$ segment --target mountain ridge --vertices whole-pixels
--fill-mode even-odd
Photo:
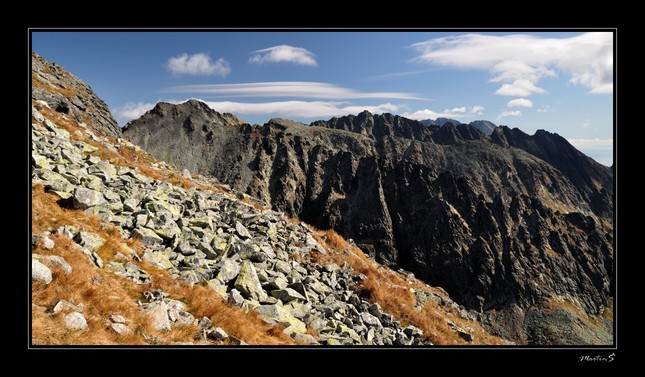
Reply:
[[[613,285],[613,250],[611,236],[612,187],[596,187],[587,180],[576,180],[568,164],[557,166],[545,160],[555,156],[533,146],[517,133],[505,145],[499,135],[489,136],[469,125],[425,126],[419,122],[389,114],[375,115],[364,113],[314,122],[308,126],[275,119],[262,126],[224,125],[201,114],[188,114],[220,137],[204,144],[204,134],[180,132],[176,126],[150,115],[130,122],[123,131],[125,136],[157,157],[190,170],[212,175],[241,191],[262,199],[276,208],[298,216],[318,227],[331,228],[352,239],[364,250],[381,262],[406,268],[431,283],[442,286],[469,308],[482,311],[505,310],[518,305],[523,317],[532,305],[566,297],[590,314],[602,311]],[[573,166],[583,166],[595,182],[612,182],[612,171],[588,158]],[[574,285],[563,280],[567,264],[578,265]],[[517,329],[508,337],[518,340],[536,338],[525,329]],[[540,132],[536,137],[557,146],[561,137]],[[578,261],[574,255],[583,251],[591,258],[588,262]],[[573,229],[591,233],[594,237],[583,239]],[[549,277],[545,283],[542,271],[545,267]],[[460,257],[446,265],[451,255]]]

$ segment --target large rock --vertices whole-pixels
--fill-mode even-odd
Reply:
[[[84,330],[88,329],[88,325],[86,319],[81,313],[77,312],[73,312],[68,314],[64,318],[64,322],[67,329],[72,330]]]
[[[52,279],[52,273],[50,269],[46,266],[37,260],[32,258],[31,265],[32,272],[31,273],[32,280],[40,282],[47,285],[47,284],[51,283]]]
[[[273,324],[280,324],[286,327],[285,332],[290,333],[306,333],[306,325],[281,306],[276,304],[272,304],[270,305],[262,305],[255,309],[266,322]]]
[[[283,289],[273,290],[270,294],[274,297],[281,300],[284,304],[294,300],[299,300],[303,302],[307,301],[305,297],[292,288],[285,288]]]
[[[89,232],[79,232],[73,239],[81,246],[82,246],[91,252],[95,252],[105,243],[105,239],[104,239],[95,233]]]
[[[234,287],[239,290],[242,295],[246,298],[254,299],[259,302],[263,302],[267,299],[268,295],[263,289],[258,277],[254,266],[251,262],[243,261],[241,267],[234,284]]]
[[[72,266],[63,258],[59,256],[53,255],[46,255],[48,256],[41,255],[37,255],[33,254],[32,256],[42,263],[51,268],[61,268],[64,272],[67,275],[71,274],[73,270]]]
[[[220,280],[225,283],[237,277],[240,271],[240,265],[234,261],[229,259],[225,259],[222,264],[218,273],[216,277]]]
[[[86,188],[75,188],[72,198],[73,198],[73,204],[74,208],[85,209],[96,206],[107,204],[107,201],[102,193],[98,191],[92,189]]]
[[[168,307],[164,301],[157,301],[150,304],[144,311],[150,320],[153,328],[157,331],[169,331],[171,328],[171,324],[170,319],[168,315]]]

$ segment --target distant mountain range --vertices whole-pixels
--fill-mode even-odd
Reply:
[[[476,120],[469,123],[469,125],[479,130],[483,133],[487,135],[491,135],[496,126],[495,124],[487,120]],[[464,123],[454,119],[440,117],[434,120],[430,119],[422,120],[419,122],[427,126],[432,126],[430,125],[438,126],[442,126],[448,123],[451,123],[456,126]]]

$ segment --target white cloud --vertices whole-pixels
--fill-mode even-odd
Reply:
[[[261,64],[268,62],[275,63],[279,63],[286,62],[300,65],[317,66],[318,64],[313,53],[303,48],[286,45],[281,45],[264,49],[253,51],[249,61],[250,63]]]
[[[220,58],[213,62],[210,56],[204,53],[198,53],[191,56],[185,53],[178,56],[170,58],[165,67],[174,75],[215,75],[224,77],[231,72],[230,64],[224,59]]]
[[[181,86],[169,88],[166,91],[174,93],[197,93],[215,95],[223,97],[294,97],[305,98],[338,99],[380,98],[403,99],[428,100],[418,97],[412,93],[388,92],[362,92],[327,83],[315,82],[257,82],[255,83],[221,84],[205,85],[197,85]]]
[[[593,139],[567,139],[569,143],[578,149],[583,150],[613,150],[613,139],[605,139],[595,138]]]
[[[139,102],[129,102],[124,105],[113,110],[112,112],[115,117],[119,120],[126,122],[130,120],[138,118],[146,112],[154,108],[155,104],[151,103]]]
[[[582,129],[587,129],[591,124],[589,119],[586,119],[581,126]]]
[[[390,103],[386,103],[374,105],[353,105],[348,102],[320,101],[284,101],[260,103],[250,103],[227,101],[218,102],[210,101],[204,101],[211,108],[219,112],[228,112],[238,115],[249,115],[253,116],[264,115],[268,117],[303,118],[321,118],[337,116],[344,116],[350,114],[357,114],[365,110],[375,114],[378,113],[388,112],[395,113],[404,107],[402,106]]]
[[[533,103],[529,100],[524,98],[519,98],[510,101],[507,103],[507,107],[525,107],[529,108],[533,107]]]
[[[509,96],[529,96],[534,93],[541,94],[548,93],[543,89],[536,86],[528,80],[524,79],[519,79],[514,81],[510,84],[504,84],[494,93],[498,95]]]
[[[446,109],[442,112],[436,112],[432,110],[428,109],[425,109],[412,112],[406,112],[401,114],[401,116],[411,119],[420,120],[430,119],[434,119],[442,117],[460,120],[458,119],[466,117],[462,112],[454,112],[449,109]]]
[[[535,111],[545,113],[547,112],[551,112],[552,111],[552,107],[549,105],[542,105],[541,108],[539,108]]]
[[[479,115],[483,115],[485,110],[484,106],[476,105],[472,107],[470,111],[471,113]]]
[[[466,107],[465,107],[461,106],[463,107],[454,108],[448,111],[452,112],[461,113],[465,113],[466,111]]]
[[[571,76],[569,82],[575,85],[581,85],[590,89],[590,93],[613,93],[613,36],[611,32],[590,32],[567,38],[549,38],[530,35],[491,35],[471,34],[438,38],[412,45],[420,54],[415,61],[467,69],[475,69],[488,70],[491,74],[491,82],[504,83],[495,93],[499,95],[526,96],[547,92],[538,86],[538,82],[545,77],[556,77],[559,70]]]
[[[497,118],[497,121],[505,117],[512,116],[520,116],[522,115],[521,111],[517,110],[513,111],[504,111],[499,114]]]

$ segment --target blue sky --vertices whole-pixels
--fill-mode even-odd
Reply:
[[[230,112],[250,123],[262,124],[275,116],[304,122],[357,113],[365,109],[373,113],[389,112],[415,119],[454,118],[466,123],[479,118],[518,128],[530,134],[541,128],[560,134],[585,153],[605,165],[612,165],[613,137],[613,36],[610,32],[450,32],[305,32],[299,31],[277,32],[48,32],[32,31],[32,50],[57,63],[87,82],[108,105],[121,125],[151,109],[158,101],[181,102],[191,98],[201,99],[219,112]]]

